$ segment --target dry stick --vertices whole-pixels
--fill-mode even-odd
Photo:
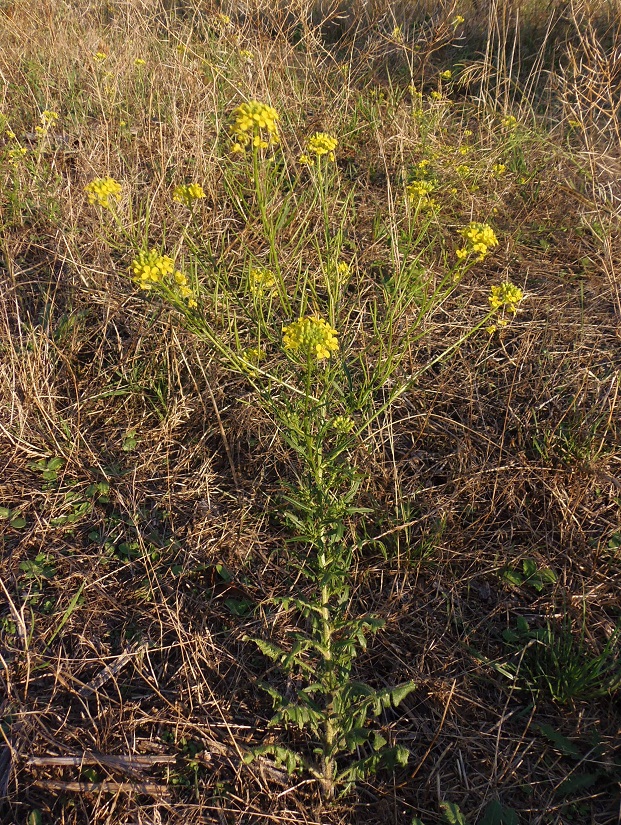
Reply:
[[[113,755],[92,753],[85,753],[80,755],[68,756],[32,756],[27,759],[26,765],[30,767],[63,766],[79,766],[93,764],[114,767],[144,768],[161,763],[168,764],[176,762],[178,756],[169,754],[162,754],[148,755],[138,754],[134,755],[128,754]]]
[[[114,793],[122,792],[129,793],[136,793],[153,796],[169,795],[170,791],[169,786],[151,782],[134,783],[126,782],[116,782],[108,781],[93,783],[70,781],[48,780],[36,780],[34,784],[45,789],[61,792],[94,793],[101,793],[105,792]]]
[[[78,691],[78,695],[84,698],[97,690],[112,678],[135,656],[145,651],[148,646],[147,642],[135,649],[127,651],[119,655],[113,664],[105,666],[94,679]]]
[[[410,777],[410,780],[415,778],[435,745],[442,730],[455,689],[457,680],[454,679],[448,699],[446,703],[439,727],[425,753]]]

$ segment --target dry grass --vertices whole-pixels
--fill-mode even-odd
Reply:
[[[433,3],[419,32],[400,4],[367,3],[360,9],[240,4],[231,29],[218,30],[211,6],[189,3],[1,3],[0,108],[31,159],[15,168],[1,150],[0,502],[11,514],[1,522],[0,587],[0,818],[6,823],[383,823],[440,822],[440,801],[457,802],[470,823],[478,822],[493,798],[516,810],[521,824],[618,823],[621,772],[619,690],[562,703],[528,688],[523,678],[530,653],[513,653],[502,636],[523,615],[533,628],[569,621],[591,657],[602,651],[620,619],[621,454],[619,450],[620,322],[618,33],[608,27],[615,9],[532,4],[484,4],[495,26],[481,25],[476,4]],[[279,492],[296,471],[295,460],[242,377],[226,374],[208,348],[178,323],[173,312],[138,295],[126,274],[132,252],[111,242],[115,227],[85,202],[84,184],[105,173],[124,181],[137,227],[149,208],[149,238],[172,249],[183,242],[186,214],[169,202],[172,184],[200,179],[208,196],[194,216],[192,236],[201,239],[201,267],[237,273],[264,253],[260,225],[242,218],[229,185],[225,132],[230,112],[243,99],[270,100],[282,114],[285,156],[293,162],[306,135],[319,129],[339,135],[340,177],[357,190],[345,236],[357,279],[351,294],[361,327],[369,329],[370,308],[392,270],[406,175],[425,155],[437,158],[444,209],[430,232],[450,250],[458,225],[490,217],[502,242],[498,251],[474,270],[429,320],[429,335],[409,352],[412,372],[481,320],[490,285],[510,277],[527,295],[517,317],[501,336],[474,335],[453,357],[439,364],[369,429],[357,452],[369,509],[352,576],[352,602],[385,618],[387,626],[358,660],[357,673],[376,687],[414,679],[419,687],[399,708],[381,718],[382,731],[411,749],[408,768],[374,777],[332,807],[322,804],[315,781],[291,777],[266,761],[242,764],[247,748],[280,734],[267,728],[271,703],[256,685],[262,678],[287,691],[285,679],[243,639],[270,632],[277,641],[291,628],[268,601],[296,587],[296,572],[288,564]],[[435,90],[439,70],[465,62],[464,83],[450,86],[451,105],[428,103],[424,120],[413,118],[409,83]],[[318,266],[312,237],[298,247],[294,221],[279,238],[290,273]],[[556,576],[541,590],[510,584],[502,572],[531,558]],[[59,124],[40,145],[33,130],[43,109],[59,111]],[[440,277],[446,262],[433,246],[422,260],[430,277]],[[421,36],[416,54],[392,36],[396,24]],[[533,47],[523,63],[515,39],[527,20]],[[458,12],[469,18],[455,45],[450,21]],[[503,129],[500,120],[511,112],[520,119],[516,133]],[[566,796],[561,787],[569,778],[592,776]],[[492,664],[518,666],[514,681]],[[495,179],[491,168],[501,161],[509,172]],[[62,459],[46,476],[41,460]],[[456,171],[464,162],[473,168],[467,181]]]

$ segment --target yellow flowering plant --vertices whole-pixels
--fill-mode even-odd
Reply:
[[[317,317],[303,317],[289,325],[283,330],[283,348],[287,351],[300,354],[308,361],[329,359],[333,353],[338,351],[339,347],[336,329],[332,328],[324,319]]]
[[[267,104],[254,100],[239,105],[233,112],[233,122],[229,128],[234,140],[232,151],[239,154],[249,147],[255,149],[265,149],[278,144],[280,140],[278,126],[279,115],[275,108]]]
[[[256,297],[261,297],[266,293],[272,292],[277,287],[277,278],[275,273],[269,268],[252,268],[249,273],[249,285],[251,294]]]
[[[456,250],[456,255],[459,261],[467,258],[471,255],[477,255],[476,260],[480,262],[488,255],[490,250],[498,246],[498,240],[490,224],[474,221],[459,231],[466,242],[464,246]]]
[[[198,305],[189,284],[187,276],[176,268],[172,258],[162,254],[156,249],[140,250],[137,256],[132,262],[131,269],[134,281],[142,290],[149,291],[159,286],[169,298],[177,296],[186,301],[189,308],[194,308]]]
[[[105,209],[112,209],[114,203],[119,200],[122,189],[122,185],[112,177],[105,177],[103,178],[96,178],[85,186],[85,190],[89,204],[99,206]]]
[[[197,200],[204,199],[206,196],[202,186],[197,183],[177,185],[173,191],[173,200],[188,207],[192,207]]]
[[[326,156],[330,161],[335,162],[335,150],[338,144],[338,140],[330,134],[323,132],[317,132],[310,136],[306,142],[305,151],[299,158],[300,164],[309,166],[316,162],[319,158]]]

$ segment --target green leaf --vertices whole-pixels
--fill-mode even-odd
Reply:
[[[37,809],[32,809],[28,815],[26,821],[27,825],[43,825],[43,816],[41,810]]]
[[[511,569],[507,569],[502,572],[502,576],[504,580],[511,584],[515,586],[521,586],[524,580],[523,575],[519,572]]]
[[[561,797],[565,797],[570,795],[579,791],[583,791],[593,785],[603,776],[601,772],[590,774],[573,774],[561,783],[556,792],[556,796]]]
[[[552,726],[545,724],[538,724],[536,727],[542,735],[556,747],[562,754],[576,759],[580,759],[582,755],[577,746],[563,735],[557,731]]]
[[[461,811],[457,804],[450,802],[443,802],[439,804],[445,820],[449,825],[468,825],[467,821]]]
[[[11,510],[7,507],[2,506],[1,508],[0,506],[0,519],[7,519],[9,518],[11,514]]]
[[[55,457],[50,459],[47,464],[47,470],[52,471],[56,471],[60,469],[64,466],[65,462],[63,458],[59,457]]]
[[[26,520],[22,517],[13,518],[10,522],[10,526],[16,529],[21,529],[26,526]]]
[[[391,690],[391,697],[393,705],[397,707],[409,694],[415,690],[416,684],[412,681],[396,687]]]
[[[502,804],[497,800],[492,800],[486,807],[483,817],[477,825],[519,825],[519,819],[517,813],[513,808],[507,807]]]
[[[523,571],[526,577],[530,577],[534,575],[537,571],[537,564],[535,560],[531,558],[527,558],[523,560],[522,565]]]
[[[281,648],[267,641],[258,638],[250,637],[244,637],[244,640],[252,641],[259,649],[266,656],[274,661],[280,661],[288,654]]]

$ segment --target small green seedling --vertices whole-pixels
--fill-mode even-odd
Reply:
[[[522,569],[520,570],[516,567],[505,567],[501,572],[502,578],[510,584],[518,587],[527,586],[531,587],[539,593],[543,591],[546,585],[555,583],[557,579],[555,572],[550,568],[545,567],[539,568],[536,561],[531,558],[527,558],[522,561]]]
[[[25,518],[20,514],[19,510],[6,507],[0,507],[0,520],[8,520],[10,526],[14,529],[21,529],[25,527],[27,523]]]

